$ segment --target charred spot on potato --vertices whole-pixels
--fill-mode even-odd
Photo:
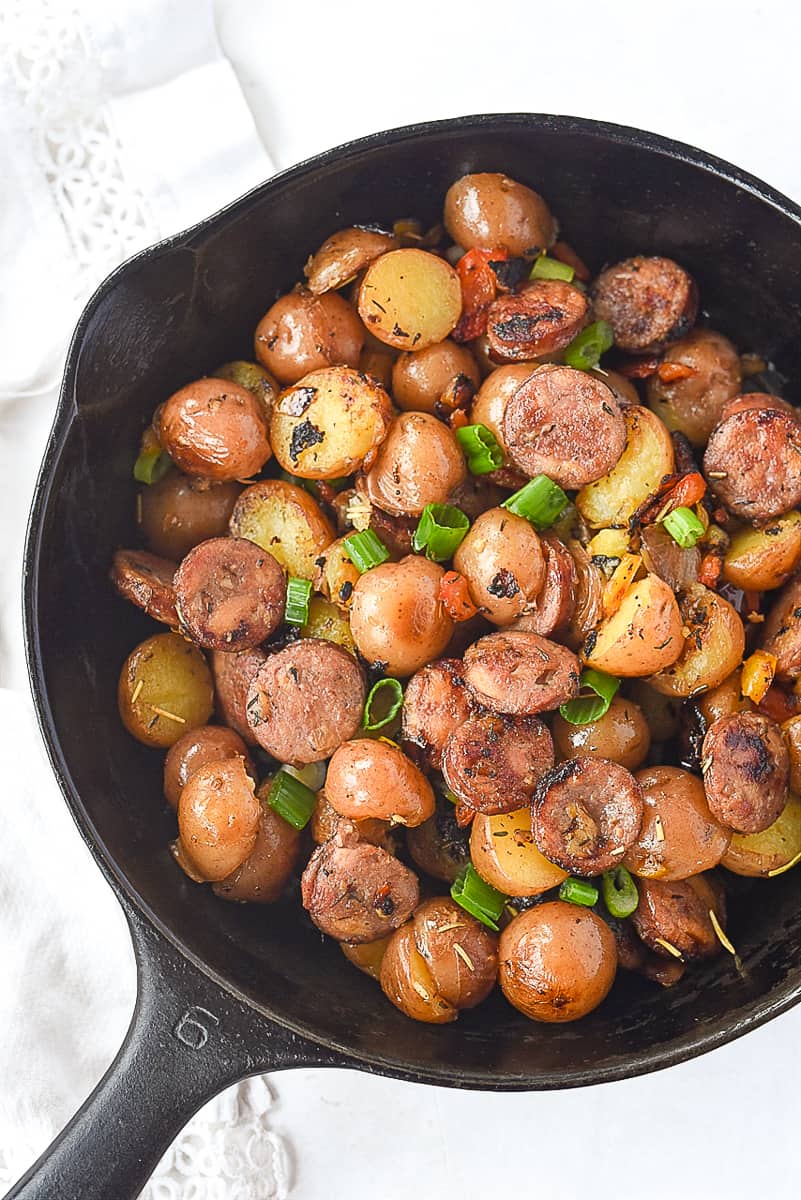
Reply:
[[[496,573],[487,587],[488,592],[492,595],[498,598],[511,598],[518,594],[520,589],[514,574],[506,568],[503,568]]]
[[[292,433],[289,450],[290,458],[296,463],[301,453],[310,448],[323,442],[325,437],[324,433],[307,419],[296,426]]]

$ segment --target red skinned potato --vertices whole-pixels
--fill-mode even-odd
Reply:
[[[767,616],[762,632],[762,648],[776,657],[776,675],[778,679],[786,681],[796,680],[801,673],[801,575],[796,575],[779,592]]]
[[[419,516],[428,503],[445,503],[450,493],[467,477],[464,457],[452,431],[440,421],[427,413],[407,412],[399,415],[392,423],[365,478],[365,488],[368,499],[388,514]]]
[[[160,443],[180,469],[187,474],[219,482],[245,479],[258,473],[271,456],[263,410],[252,392],[232,382],[213,378],[203,378],[175,392],[160,409],[157,430]]]
[[[397,247],[397,239],[389,233],[357,226],[340,230],[328,237],[306,263],[304,270],[309,291],[316,295],[339,289],[352,280],[378,256]]]
[[[297,865],[301,850],[302,834],[273,810],[265,799],[273,780],[267,778],[255,792],[260,804],[259,824],[255,844],[250,854],[236,870],[213,885],[213,891],[219,898],[235,902],[271,903],[279,899]]]
[[[703,873],[684,880],[668,882],[654,879],[638,880],[639,904],[631,918],[638,935],[649,948],[661,957],[688,960],[711,957],[719,953],[722,948],[709,914],[713,911],[722,929],[726,928],[726,909],[723,889],[711,873]]]
[[[334,291],[318,296],[300,288],[278,299],[260,321],[255,333],[255,353],[261,363],[284,385],[293,384],[307,374],[334,365],[357,366],[364,341],[364,330],[353,307]]]
[[[741,382],[740,360],[735,348],[725,336],[708,329],[695,329],[675,343],[666,351],[663,361],[685,369],[688,373],[671,380],[663,380],[658,371],[647,379],[646,389],[648,405],[669,428],[683,433],[693,446],[701,447],[705,445],[727,402],[739,393]]]
[[[653,766],[637,772],[636,778],[641,790],[644,808],[643,820],[636,843],[630,847],[623,863],[636,876],[670,881],[684,879],[715,867],[721,860],[731,840],[731,833],[713,815],[709,807],[702,782],[688,771],[672,766]]]
[[[447,261],[421,249],[405,248],[388,252],[374,260],[368,268],[360,285],[358,297],[359,314],[365,327],[380,341],[399,350],[420,351],[447,338],[458,322],[462,307],[462,294],[458,275]]]
[[[515,256],[533,257],[553,244],[556,237],[556,224],[546,203],[538,193],[504,174],[487,172],[464,175],[451,186],[446,194],[444,209],[444,220],[447,231],[455,243],[467,250],[474,248],[491,249],[502,247]]]
[[[237,869],[253,851],[258,833],[260,807],[254,793],[255,784],[247,773],[242,757],[207,763],[194,772],[181,792],[178,808],[178,822],[181,846],[200,876],[209,881],[221,880]]]
[[[453,632],[453,624],[444,609],[440,596],[440,586],[444,573],[440,566],[421,557],[410,556],[397,563],[384,563],[362,574],[354,589],[350,613],[351,630],[359,651],[369,663],[382,663],[386,674],[403,677],[411,675],[444,652]]]
[[[619,677],[648,676],[664,667],[670,670],[685,648],[682,617],[672,590],[656,575],[650,574],[630,588],[616,612],[602,622],[588,634],[581,655],[588,666]],[[658,676],[651,681],[654,687],[662,677]]]
[[[169,804],[177,810],[181,792],[194,773],[202,766],[227,759],[241,758],[249,775],[255,777],[254,769],[244,741],[234,730],[224,726],[204,725],[189,731],[170,747],[164,762],[164,794]]]
[[[509,628],[535,633],[547,637],[564,633],[576,610],[578,587],[578,574],[574,558],[564,544],[553,535],[545,533],[540,536],[540,545],[545,561],[545,579],[541,589],[520,617]]]
[[[423,350],[403,353],[396,360],[392,369],[391,391],[396,404],[402,409],[408,411],[420,411],[439,416],[443,392],[459,378],[475,389],[480,385],[480,374],[474,357],[466,347],[458,345],[449,338]]]
[[[507,625],[526,612],[544,587],[546,571],[545,560],[539,536],[529,521],[500,507],[487,509],[475,520],[454,555],[453,567],[467,579],[472,601],[485,617],[493,623],[502,626]]]
[[[142,489],[139,525],[143,539],[149,550],[158,556],[178,562],[198,543],[227,533],[229,519],[242,487],[237,481],[210,485],[207,480],[191,479],[173,468],[161,480]]]
[[[426,777],[397,746],[376,739],[362,738],[343,743],[334,753],[329,763],[325,787],[327,801],[341,815],[352,820],[376,818],[412,827],[419,825],[433,815],[435,806],[434,793]]]

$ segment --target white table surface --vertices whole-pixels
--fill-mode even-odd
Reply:
[[[265,145],[280,168],[352,137],[412,121],[490,111],[540,111],[596,117],[649,129],[704,148],[760,176],[796,199],[801,199],[797,45],[801,26],[795,1],[763,3],[675,0],[669,5],[578,0],[552,9],[526,2],[438,4],[407,0],[403,5],[266,4],[258,0],[217,0],[218,31],[252,108]],[[500,1095],[452,1092],[338,1071],[294,1071],[275,1078],[278,1103],[271,1121],[297,1148],[294,1199],[405,1200],[414,1192],[469,1200],[497,1195],[576,1197],[723,1198],[796,1196],[801,1164],[801,1013],[798,1009],[726,1048],[646,1078],[563,1094]]]

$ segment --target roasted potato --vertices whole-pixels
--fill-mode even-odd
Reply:
[[[259,402],[262,408],[265,421],[269,422],[272,406],[281,390],[276,380],[264,367],[256,363],[244,360],[235,360],[226,363],[215,370],[214,376],[235,383],[251,392]]]
[[[674,452],[670,434],[664,424],[648,408],[631,406],[622,410],[627,429],[626,445],[615,467],[604,477],[583,487],[578,493],[576,504],[581,515],[592,528],[625,527],[630,517],[658,486],[663,477],[674,470]]]
[[[540,593],[546,578],[545,560],[539,536],[528,520],[498,507],[486,510],[473,524],[456,551],[453,561],[454,569],[466,578],[473,603],[492,623],[501,626],[508,625],[522,615]]]
[[[635,678],[627,684],[626,691],[638,705],[644,714],[653,742],[660,743],[671,740],[678,732],[683,718],[683,705],[680,699],[657,692],[646,678]]]
[[[440,596],[440,586],[444,572],[439,565],[419,556],[410,556],[397,563],[384,563],[362,575],[354,590],[350,621],[357,647],[367,662],[381,662],[387,674],[402,677],[408,676],[444,652],[453,632],[453,624],[444,609]]]
[[[210,485],[207,481],[189,478],[177,470],[170,470],[159,482],[142,488],[139,525],[146,546],[154,553],[178,562],[196,545],[203,541],[225,534],[235,502],[242,490],[242,484],[231,482]]]
[[[271,479],[259,482],[245,489],[237,501],[230,519],[230,531],[233,536],[249,539],[273,555],[291,576],[310,579],[314,576],[316,560],[335,538],[334,529],[312,497],[300,486],[283,481]]]
[[[559,885],[567,876],[567,872],[549,861],[541,853],[534,842],[530,807],[494,816],[477,813],[472,823],[470,835],[470,852],[473,865],[484,880],[505,894],[517,897],[535,896]]]
[[[213,708],[213,691],[211,675],[202,653],[178,634],[169,632],[155,635],[140,643],[126,659],[119,678],[118,699],[120,715],[127,730],[138,740],[149,746],[170,747],[189,730],[207,723]]]
[[[763,591],[780,587],[787,580],[801,560],[801,513],[793,511],[770,521],[764,528],[744,527],[733,533],[723,561],[723,578],[743,590]]]
[[[449,188],[445,198],[444,219],[448,232],[455,242],[466,250],[476,247],[487,249],[506,248],[514,255],[533,257],[553,243],[556,237],[556,224],[543,198],[530,188],[502,173],[485,172],[464,175]]]
[[[255,353],[260,362],[282,385],[293,384],[307,374],[334,365],[357,366],[365,338],[364,329],[353,306],[334,291],[316,297],[308,290],[300,288],[276,301],[258,324],[255,334]]]
[[[313,578],[314,588],[327,600],[346,610],[350,607],[354,587],[361,574],[345,551],[343,536],[331,543],[318,557],[315,564],[315,572]]]
[[[340,288],[350,282],[376,258],[382,254],[397,247],[397,239],[391,234],[358,226],[341,229],[327,238],[313,256],[305,263],[304,271],[309,291],[317,295]]]
[[[360,970],[376,981],[380,983],[381,968],[385,952],[390,940],[391,934],[372,942],[358,944],[340,943],[340,948],[347,959]]]
[[[206,881],[224,880],[240,867],[252,852],[256,843],[261,812],[253,780],[246,772],[243,758],[236,758],[207,763],[192,775],[181,792],[178,808],[178,822],[180,841],[184,851],[197,871]]]
[[[465,459],[453,433],[446,425],[429,414],[418,412],[403,412],[393,421],[388,433],[365,480],[365,488],[370,501],[389,514],[419,516],[428,503],[445,503],[450,494],[467,476]]]
[[[397,405],[404,410],[425,412],[439,416],[444,393],[455,380],[463,381],[468,389],[468,396],[480,383],[480,373],[474,357],[466,347],[447,339],[421,350],[403,353],[396,359],[392,371],[392,395]]]
[[[365,326],[381,341],[402,350],[419,351],[446,338],[457,324],[462,310],[462,294],[458,275],[445,260],[423,250],[410,248],[391,251],[374,260],[367,270],[359,290],[358,309]]]
[[[649,575],[633,585],[614,614],[606,619],[587,638],[581,655],[588,666],[619,677],[650,676],[655,672],[674,663],[684,648],[681,612],[672,591],[658,576]]]
[[[675,696],[688,697],[719,685],[740,666],[745,648],[745,636],[742,621],[733,606],[721,596],[700,584],[696,583],[680,592],[679,601],[683,628],[687,631],[680,656],[676,658],[650,680],[651,685],[659,691]]]
[[[339,645],[350,652],[355,654],[355,644],[351,631],[347,614],[338,606],[320,596],[312,596],[309,605],[309,619],[302,629],[303,636],[322,639]]]
[[[801,800],[792,794],[779,817],[765,830],[752,834],[735,833],[732,837],[729,847],[721,861],[724,867],[736,874],[745,876],[766,877],[782,871],[801,856]]]
[[[302,834],[270,807],[266,800],[272,780],[266,778],[255,793],[260,804],[259,824],[255,844],[249,855],[232,873],[213,885],[213,892],[222,899],[236,902],[271,903],[277,900],[284,890],[298,862],[302,846]]]
[[[555,744],[562,758],[567,759],[583,755],[608,759],[632,771],[636,770],[645,760],[650,749],[651,737],[649,726],[640,707],[632,700],[616,696],[603,716],[593,721],[578,725],[568,722],[558,712],[554,715],[552,729]]]

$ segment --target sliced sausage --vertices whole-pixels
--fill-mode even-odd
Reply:
[[[784,585],[767,617],[763,628],[762,649],[777,656],[776,675],[780,680],[795,680],[801,673],[801,574]]]
[[[377,940],[400,926],[409,918],[419,901],[418,881],[413,872],[380,847],[361,842],[352,828],[340,830],[335,837],[315,851],[302,875],[301,886],[302,902],[315,925],[324,933],[342,942],[361,943]]]
[[[538,596],[529,604],[525,613],[510,626],[511,630],[531,632],[547,637],[564,630],[571,620],[575,612],[578,583],[578,576],[574,559],[567,547],[554,535],[545,533],[540,535],[540,542],[545,561],[545,582]]]
[[[239,757],[243,759],[248,773],[255,779],[255,773],[244,741],[234,730],[223,726],[206,725],[192,729],[176,741],[168,751],[164,764],[164,795],[173,808],[177,809],[181,791],[191,777],[200,767],[212,762]]]
[[[787,801],[789,786],[789,754],[780,727],[760,712],[741,712],[718,718],[707,731],[702,748],[702,767],[705,791],[711,812],[724,824],[740,833],[757,833],[767,828],[778,818]]]
[[[174,628],[178,625],[173,582],[176,566],[174,562],[142,550],[120,550],[115,553],[110,574],[111,581],[122,596],[143,610],[150,617]]]
[[[710,911],[714,912],[721,927],[725,930],[726,920],[725,895],[717,880],[707,874],[701,874],[682,881],[638,880],[639,904],[631,918],[637,933],[646,945],[657,954],[665,958],[677,958],[675,951],[685,960],[712,957],[720,951],[721,946],[710,917]]]
[[[772,394],[751,392],[735,396],[724,405],[721,413],[720,420],[724,420],[739,412],[753,409],[760,410],[772,409],[784,412],[798,420],[799,416],[799,410],[782,398]]]
[[[607,321],[612,327],[616,345],[626,352],[638,354],[653,354],[686,335],[695,321],[698,305],[697,288],[691,276],[673,260],[657,256],[651,257],[636,256],[606,268],[598,277],[591,291],[594,317]]]
[[[303,638],[268,656],[251,683],[247,704],[247,718],[257,742],[279,761],[299,765],[330,757],[340,744],[354,737],[360,725],[365,699],[365,681],[363,672],[353,656],[337,645],[320,639]]]
[[[442,751],[449,735],[467,721],[475,708],[475,703],[465,684],[463,665],[458,659],[443,659],[427,665],[412,676],[405,690],[402,714],[402,737],[404,742],[416,748],[426,765],[435,770],[440,770]]]
[[[741,382],[740,361],[736,349],[728,339],[721,334],[709,329],[696,329],[671,346],[664,358],[665,362],[686,368],[690,373],[665,382],[657,372],[648,378],[646,387],[647,403],[671,430],[680,430],[694,446],[704,446],[714,427],[720,420],[726,403],[739,393]]]
[[[188,385],[172,395],[161,408],[158,420],[158,439],[179,468],[187,474],[217,481],[228,481],[246,479],[260,470],[271,455],[263,409],[253,393],[233,382],[212,378],[205,378]]]
[[[585,321],[588,305],[584,293],[566,282],[557,280],[541,280],[529,285],[521,292],[501,296],[491,304],[488,314],[487,335],[491,351],[502,362],[525,361],[560,350],[568,345],[580,331]]]
[[[211,666],[214,683],[217,713],[223,723],[237,732],[248,745],[257,745],[247,717],[247,702],[252,681],[267,658],[266,652],[258,649],[236,653],[224,652],[214,652],[211,657]]]
[[[643,815],[643,802],[639,786],[630,771],[611,760],[589,756],[581,756],[567,761],[554,768],[540,780],[534,797],[532,811],[532,828],[536,846],[544,856],[564,869],[585,876],[598,875],[619,865],[626,850],[637,840]]]
[[[176,605],[182,629],[195,643],[206,649],[222,651],[252,649],[271,635],[283,619],[286,596],[286,583],[283,569],[273,556],[254,543],[244,538],[225,537],[208,540],[193,548],[180,564],[175,576]]]
[[[554,709],[578,694],[580,669],[577,657],[566,648],[534,633],[515,631],[504,631],[481,638],[464,653],[465,678],[480,703],[496,712],[518,714],[533,714]]]
[[[801,425],[790,413],[774,408],[741,408],[722,420],[713,431],[704,454],[703,466],[710,488],[732,513],[747,520],[760,521],[783,514],[801,504]]]
[[[546,726],[537,717],[487,714],[475,714],[452,733],[446,742],[442,756],[442,771],[449,788],[470,811],[457,816],[458,824],[463,825],[476,811],[487,814],[510,812],[529,805],[539,780],[553,764],[554,755],[552,738]]]
[[[547,364],[539,369],[518,388],[507,403],[503,418],[504,443],[514,464],[530,476],[545,474],[564,488],[577,489],[600,478],[613,468],[622,454],[626,441],[625,421],[612,392],[604,383],[585,372],[554,364]]]

